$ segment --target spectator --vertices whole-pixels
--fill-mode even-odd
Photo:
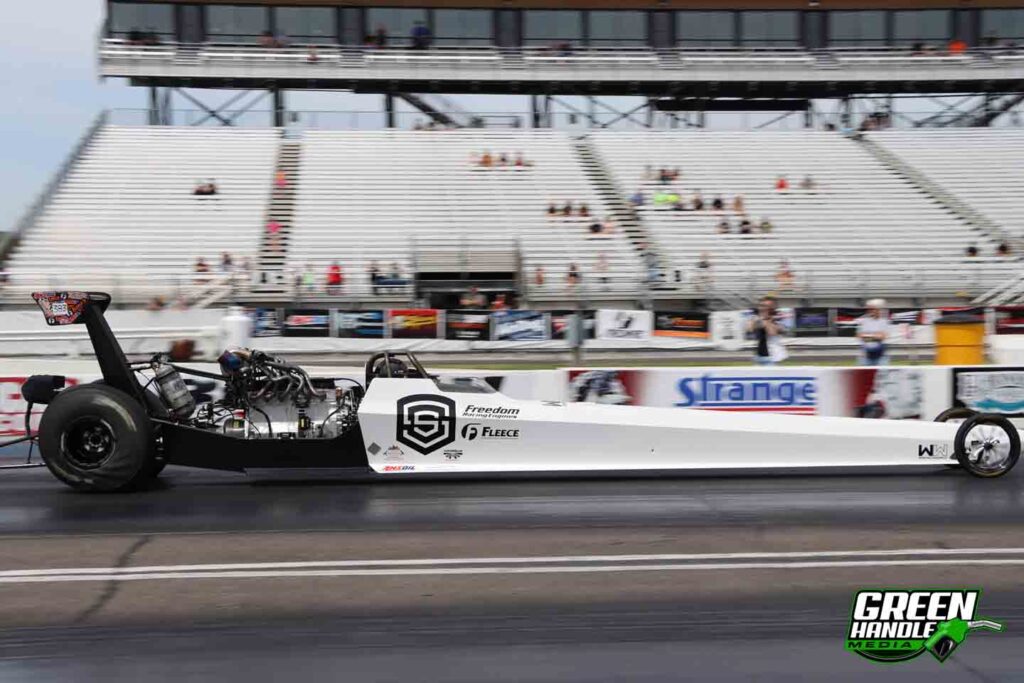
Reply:
[[[712,202],[712,209],[716,211],[722,211],[724,208],[724,201],[720,195],[716,195]]]
[[[645,202],[645,196],[641,189],[637,189],[630,198],[630,202],[634,208],[638,208],[644,206]]]
[[[287,174],[282,170],[277,170],[275,173],[275,178],[274,183],[276,188],[283,189],[287,187],[288,183],[287,178]]]
[[[460,298],[459,304],[461,308],[468,309],[478,309],[486,306],[486,297],[480,292],[478,287],[474,285],[469,288]]]
[[[306,263],[301,274],[301,286],[304,294],[314,294],[316,287],[316,278],[311,265],[312,264]]]
[[[728,219],[724,218],[719,222],[717,230],[718,234],[730,234],[731,230],[731,226]]]
[[[502,152],[499,156],[497,164],[498,166],[505,167],[509,165],[509,159],[506,153]]]
[[[699,259],[696,264],[696,269],[695,282],[699,290],[703,290],[710,285],[711,279],[712,263],[708,252],[702,252]]]
[[[676,201],[672,205],[672,209],[676,211],[684,211],[688,209],[685,204],[681,198],[677,196]]]
[[[948,55],[962,55],[967,51],[968,47],[966,42],[959,38],[953,38],[948,45]]]
[[[601,226],[601,230],[602,234],[610,235],[614,233],[616,228],[614,220],[610,216],[606,216]]]
[[[704,201],[699,191],[696,191],[693,197],[692,203],[692,207],[694,211],[702,211],[704,208]]]
[[[194,266],[194,271],[196,275],[195,281],[200,284],[205,283],[209,280],[206,276],[210,271],[210,268],[203,258],[198,257]]]
[[[480,158],[479,165],[483,167],[488,168],[493,166],[493,158],[490,151],[485,151]]]
[[[739,233],[743,235],[748,235],[752,234],[753,230],[753,226],[751,222],[748,217],[744,216],[741,221],[739,227]]]
[[[432,38],[432,34],[428,26],[422,21],[417,21],[414,26],[411,33],[412,45],[413,49],[420,49],[424,50],[429,48]]]
[[[745,203],[743,195],[736,195],[733,200],[732,207],[732,211],[736,214],[745,214]]]
[[[386,29],[383,25],[379,25],[377,28],[372,40],[374,46],[378,48],[386,48],[388,44],[388,34]]]
[[[319,57],[318,52],[316,46],[310,46],[307,55],[306,61],[310,64],[317,64],[319,61]]]
[[[262,31],[259,41],[259,46],[265,48],[273,48],[277,47],[277,42],[273,33],[269,30]]]
[[[596,220],[589,224],[588,230],[590,234],[594,235],[598,235],[602,233],[602,228],[601,223]]]
[[[514,162],[514,166],[518,168],[523,168],[534,165],[531,162],[526,161],[524,157],[522,152],[517,152]]]
[[[547,213],[549,217],[556,216],[558,215],[558,208],[553,202],[548,205]]]
[[[978,248],[973,244],[972,244],[967,247],[966,252],[966,256],[972,258],[978,256],[979,252]]]
[[[1010,256],[1011,252],[1011,246],[1006,242],[1001,242],[998,246],[996,251],[997,255],[1003,257]]]
[[[495,297],[490,307],[491,309],[496,311],[501,310],[506,310],[508,307],[506,296],[507,295],[503,293],[498,293]]]
[[[571,262],[569,265],[566,276],[566,281],[570,288],[575,288],[581,281],[581,275],[578,267],[575,262]]]
[[[658,179],[661,184],[668,184],[671,180],[671,175],[669,170],[665,168],[660,168],[658,174]]]
[[[147,304],[146,309],[147,311],[154,312],[162,310],[167,306],[166,300],[161,296],[154,296]]]
[[[775,190],[779,192],[786,192],[789,188],[789,184],[787,178],[783,175],[779,175],[776,180],[775,185]]]
[[[545,272],[542,266],[535,266],[533,282],[535,286],[543,286],[545,283]]]
[[[761,299],[755,312],[748,324],[748,332],[752,334],[756,342],[755,349],[755,362],[759,365],[774,365],[785,359],[786,355],[785,349],[781,341],[782,329],[776,308],[776,302],[773,297],[767,296]]]
[[[806,175],[803,179],[800,184],[800,189],[807,191],[812,191],[815,189],[816,185],[815,181],[811,175]]]
[[[336,295],[340,292],[343,285],[344,278],[342,269],[340,265],[337,261],[333,261],[329,266],[327,270],[325,282],[326,293],[330,295]]]
[[[368,272],[371,284],[371,291],[374,295],[378,294],[381,275],[379,267],[376,261],[371,261],[368,270]]]
[[[776,273],[776,278],[777,284],[780,290],[793,288],[795,277],[787,259],[780,260],[778,269]]]
[[[219,268],[220,272],[226,274],[232,272],[234,266],[232,258],[230,254],[226,252],[223,252],[221,258]]]
[[[860,362],[864,365],[887,365],[887,347],[886,342],[889,335],[890,325],[888,314],[884,310],[886,302],[882,299],[872,299],[867,302],[867,314],[858,320],[857,335],[861,342],[862,352]]]
[[[198,181],[193,191],[193,195],[200,196],[215,196],[218,192],[217,185],[213,179],[209,179],[205,182]]]
[[[573,207],[571,201],[567,201],[562,209],[562,215],[565,217],[571,217],[573,212]]]
[[[607,286],[609,282],[608,272],[609,264],[606,254],[604,252],[600,252],[596,260],[594,267],[594,271],[599,282],[604,285]]]

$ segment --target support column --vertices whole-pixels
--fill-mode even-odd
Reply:
[[[149,86],[149,93],[148,125],[161,125],[162,118],[161,113],[161,99],[159,89],[154,86]]]
[[[804,114],[804,127],[807,129],[813,129],[815,126],[815,113],[813,104],[813,100],[808,99]]]
[[[852,119],[852,102],[851,97],[847,96],[842,98],[841,103],[840,123],[842,128],[847,128],[851,127]]]
[[[531,127],[536,129],[541,127],[540,114],[538,103],[538,95],[529,94],[531,117]]]
[[[287,110],[284,92],[277,88],[271,89],[272,103],[272,126],[280,128],[286,126]]]
[[[386,93],[384,96],[384,100],[386,120],[385,124],[388,129],[395,128],[395,102],[394,95],[390,93]]]

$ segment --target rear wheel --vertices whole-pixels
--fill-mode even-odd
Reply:
[[[960,426],[955,438],[956,457],[961,466],[973,475],[984,478],[992,478],[1002,476],[1013,468],[1020,456],[1021,443],[1019,434],[1015,426],[1006,418],[1000,415],[978,414],[964,421]]]
[[[155,476],[156,466],[153,429],[145,408],[124,392],[105,385],[90,384],[71,388],[60,393],[47,407],[40,422],[39,445],[44,462],[53,474],[64,483],[79,490],[96,492],[128,490],[146,482]]]

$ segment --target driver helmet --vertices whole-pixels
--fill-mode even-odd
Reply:
[[[402,361],[392,356],[379,359],[374,365],[373,374],[374,377],[387,377],[398,378],[405,377],[407,373],[407,365]]]

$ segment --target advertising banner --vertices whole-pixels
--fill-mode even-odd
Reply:
[[[702,312],[673,312],[661,311],[655,313],[655,319],[653,335],[659,337],[667,337],[705,339],[710,339],[710,331],[709,314]]]
[[[490,339],[490,311],[455,310],[446,312],[445,321],[446,330],[445,339],[480,341]]]
[[[540,341],[549,339],[549,326],[545,312],[526,310],[505,310],[492,313],[493,331],[492,339],[498,341]]]
[[[330,312],[325,309],[286,309],[283,324],[283,337],[330,337]]]
[[[798,337],[827,336],[830,332],[830,316],[828,308],[796,308],[794,311],[793,334]]]
[[[393,309],[388,311],[388,321],[392,339],[433,339],[438,338],[438,332],[440,313],[439,309]]]
[[[1024,416],[1024,367],[1005,366],[991,367],[957,367],[952,369],[953,381],[953,406],[966,407],[976,411],[995,413],[1018,417]]]
[[[253,311],[253,337],[269,337],[280,336],[282,331],[280,310],[272,308],[258,308]]]
[[[844,369],[836,374],[841,380],[837,388],[841,394],[842,402],[841,407],[843,416],[854,417],[896,419],[922,419],[924,415],[924,370],[914,367],[894,367],[890,368],[858,368]]]
[[[336,336],[342,338],[379,339],[384,338],[384,312],[379,310],[345,311],[340,310],[334,312],[334,327]]]
[[[867,309],[863,308],[837,308],[835,312],[834,324],[836,335],[843,337],[851,337],[856,336],[860,318],[866,314]]]
[[[994,308],[995,324],[995,334],[1000,335],[1013,334],[1011,335],[1024,334],[1024,306],[999,306]]]
[[[653,315],[651,311],[638,310],[598,309],[596,313],[596,338],[603,340],[646,340],[650,339],[653,326]]]
[[[582,317],[582,335],[583,339],[593,339],[595,332],[595,320],[593,311],[554,311],[549,314],[550,330],[550,339],[563,340],[568,339],[569,333],[568,325],[569,327],[570,316],[576,313]]]

